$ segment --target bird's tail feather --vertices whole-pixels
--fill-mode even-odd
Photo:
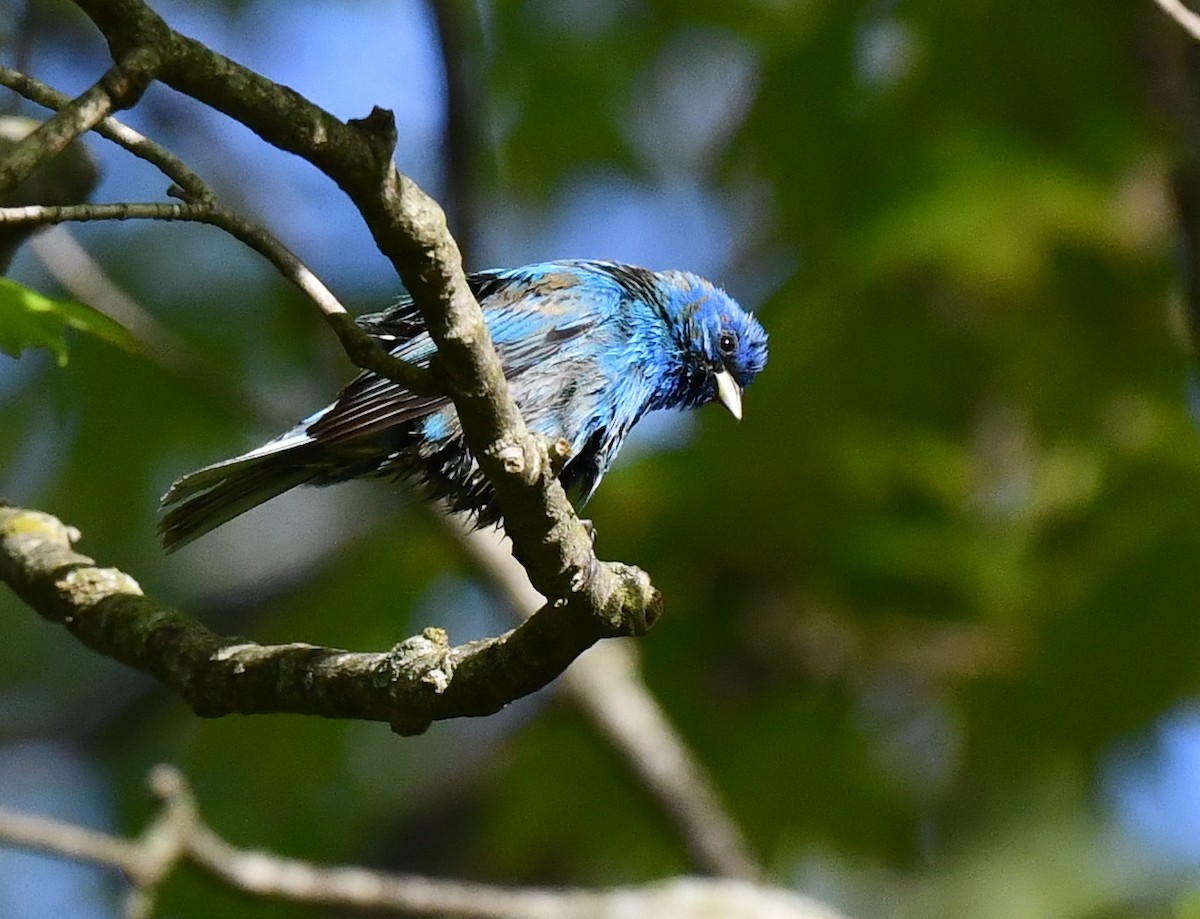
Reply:
[[[319,477],[322,472],[301,447],[266,453],[260,451],[200,469],[176,481],[162,499],[163,507],[170,507],[161,520],[157,531],[167,552],[173,552],[233,518],[290,489]]]

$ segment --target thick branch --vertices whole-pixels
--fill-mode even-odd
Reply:
[[[612,919],[633,915],[675,919],[700,919],[707,916],[734,916],[753,919],[838,919],[837,914],[822,904],[786,890],[738,882],[680,878],[641,887],[593,891],[578,889],[517,889],[380,872],[356,867],[324,867],[259,851],[241,850],[229,844],[204,823],[190,790],[178,770],[160,765],[152,774],[152,784],[163,805],[158,816],[138,840],[123,840],[50,819],[0,809],[0,840],[73,859],[113,867],[125,873],[133,888],[127,915],[149,916],[158,887],[182,864],[189,863],[229,887],[253,895],[307,904],[381,911],[411,917],[456,917],[460,919]]]
[[[270,647],[216,634],[194,620],[147,599],[134,579],[117,569],[97,567],[94,561],[72,549],[80,534],[47,513],[0,505],[0,578],[42,617],[62,625],[91,649],[147,673],[184,698],[197,714],[204,716],[285,712],[388,722],[396,732],[407,735],[423,732],[433,720],[493,713],[511,701],[539,689],[560,674],[579,653],[609,633],[596,618],[569,615],[564,607],[548,604],[518,628],[496,638],[452,647],[444,630],[428,629],[385,652],[352,652],[298,643]]]
[[[662,601],[640,572],[626,566],[598,563],[591,542],[553,473],[549,446],[530,435],[511,396],[478,307],[466,283],[457,249],[437,204],[395,168],[391,158],[396,140],[392,115],[378,108],[365,119],[344,123],[295,93],[175,32],[140,0],[75,0],[104,34],[116,59],[139,47],[151,47],[162,57],[161,81],[237,119],[271,144],[307,159],[335,181],[356,204],[381,251],[389,258],[423,314],[438,350],[434,368],[456,406],[469,447],[493,486],[517,554],[540,592],[555,600],[564,600],[577,615],[596,617],[605,634],[644,630],[657,616]]]

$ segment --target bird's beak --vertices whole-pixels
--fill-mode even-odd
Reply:
[[[722,405],[732,414],[734,418],[740,421],[742,417],[742,389],[727,370],[721,370],[715,374],[717,396]]]

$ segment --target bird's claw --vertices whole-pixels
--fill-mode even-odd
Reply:
[[[583,528],[588,535],[594,547],[597,536],[597,531],[593,522],[589,519],[580,518],[580,522]]]

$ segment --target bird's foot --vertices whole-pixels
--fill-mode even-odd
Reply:
[[[580,518],[580,522],[590,539],[593,546],[595,545],[597,535],[597,531],[592,521],[589,519]]]

